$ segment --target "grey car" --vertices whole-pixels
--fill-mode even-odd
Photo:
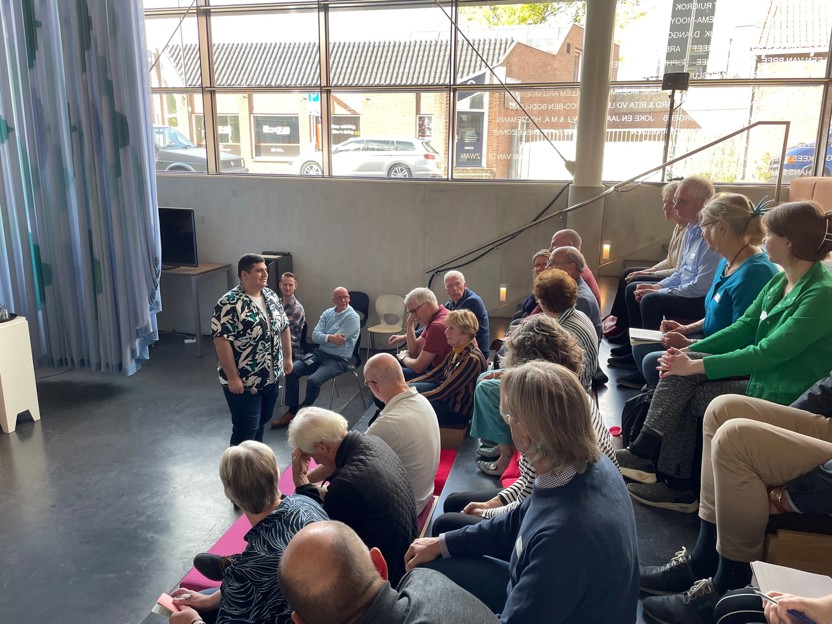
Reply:
[[[206,149],[197,146],[177,130],[169,126],[154,126],[155,162],[157,171],[174,171],[207,172],[207,162]],[[225,173],[248,173],[244,160],[241,156],[220,152],[220,170]]]
[[[426,140],[414,139],[357,137],[345,141],[332,148],[332,174],[338,176],[356,176],[402,178],[440,178],[444,176],[441,156]],[[301,175],[322,175],[321,153],[300,155],[295,162]]]

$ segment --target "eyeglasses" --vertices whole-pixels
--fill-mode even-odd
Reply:
[[[332,298],[339,300],[350,300],[350,296],[349,295],[337,296],[337,295]]]
[[[708,222],[700,223],[700,227],[702,227],[702,228],[717,224],[719,222],[717,221],[710,221]]]
[[[423,302],[423,303],[417,306],[416,308],[407,310],[409,314],[415,315],[421,307],[425,305],[426,302]]]

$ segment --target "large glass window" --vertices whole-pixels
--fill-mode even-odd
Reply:
[[[377,0],[200,0],[196,9],[183,0],[147,0],[147,34],[154,126],[174,129],[204,153],[207,136],[220,147],[220,171],[278,174],[509,180],[570,180],[566,162],[575,158],[587,5],[580,1],[530,3],[459,0],[389,2]],[[819,133],[824,86],[830,83],[828,56],[832,26],[832,3],[827,0],[618,0],[603,178],[610,181],[625,179],[661,162],[664,151],[672,158],[756,121],[788,121],[791,125],[783,169],[785,181],[814,172]],[[665,170],[664,176],[704,173],[721,182],[772,182],[780,168],[783,128],[765,125]],[[689,73],[689,86],[673,90],[661,88],[665,74]],[[203,102],[216,112],[213,118],[202,118]],[[404,152],[423,154],[423,160],[407,161]],[[212,50],[199,49],[203,41],[212,41]]]

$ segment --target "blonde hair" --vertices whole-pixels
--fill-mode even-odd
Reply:
[[[724,222],[737,237],[752,245],[760,244],[764,235],[762,224],[762,215],[753,213],[753,207],[749,199],[744,195],[740,194],[723,192],[715,195],[705,204],[700,214],[700,223],[708,223],[716,221]]]
[[[226,449],[221,456],[219,471],[225,494],[228,499],[242,509],[253,514],[259,514],[275,506],[279,499],[278,484],[280,474],[275,455],[270,447],[262,443],[249,440]]]
[[[670,182],[663,186],[661,192],[663,202],[664,201],[672,200],[675,194],[675,192],[680,182],[673,181],[675,182]]]
[[[451,325],[473,338],[477,333],[479,326],[477,318],[470,310],[464,309],[460,309],[449,312],[445,319],[445,326]]]
[[[558,472],[572,465],[578,473],[584,473],[589,463],[599,460],[600,454],[597,437],[592,424],[588,397],[576,375],[565,367],[558,364],[536,360],[505,371],[501,379],[501,411],[520,423],[533,443],[524,453],[532,463],[542,460],[547,463],[551,471]]]
[[[348,422],[341,415],[326,409],[314,407],[307,407],[300,410],[290,424],[287,433],[287,439],[291,448],[296,448],[307,454],[312,453],[314,444],[320,442],[331,444],[340,444],[348,430]]]

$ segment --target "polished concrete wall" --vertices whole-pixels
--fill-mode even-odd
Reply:
[[[296,178],[159,174],[158,179],[158,205],[195,208],[200,261],[234,263],[244,252],[268,250],[290,251],[301,286],[298,294],[313,324],[330,302],[331,290],[338,285],[367,292],[372,300],[384,293],[404,294],[412,287],[427,285],[427,269],[532,220],[555,196],[563,184],[481,183],[331,179],[315,180]],[[601,272],[616,275],[624,258],[659,259],[672,227],[660,219],[659,184],[645,184],[626,193],[616,193],[582,210],[603,211],[601,240],[611,242],[612,262]],[[531,284],[531,254],[548,245],[552,232],[561,227],[558,217],[529,230],[469,266],[461,267],[471,288],[481,295],[493,316],[510,316],[516,303],[528,294]],[[163,312],[159,318],[159,329],[193,333],[190,289],[184,281],[163,276],[162,290]],[[224,274],[201,281],[200,310],[204,333],[208,333],[212,305],[225,290]],[[497,297],[500,282],[508,285],[508,304],[501,307]],[[599,264],[600,249],[583,249],[591,265]],[[440,274],[431,285],[442,302],[445,298]],[[745,189],[754,198],[766,193],[765,187]],[[557,201],[558,210],[566,205],[565,194]],[[371,323],[377,321],[371,310]]]

